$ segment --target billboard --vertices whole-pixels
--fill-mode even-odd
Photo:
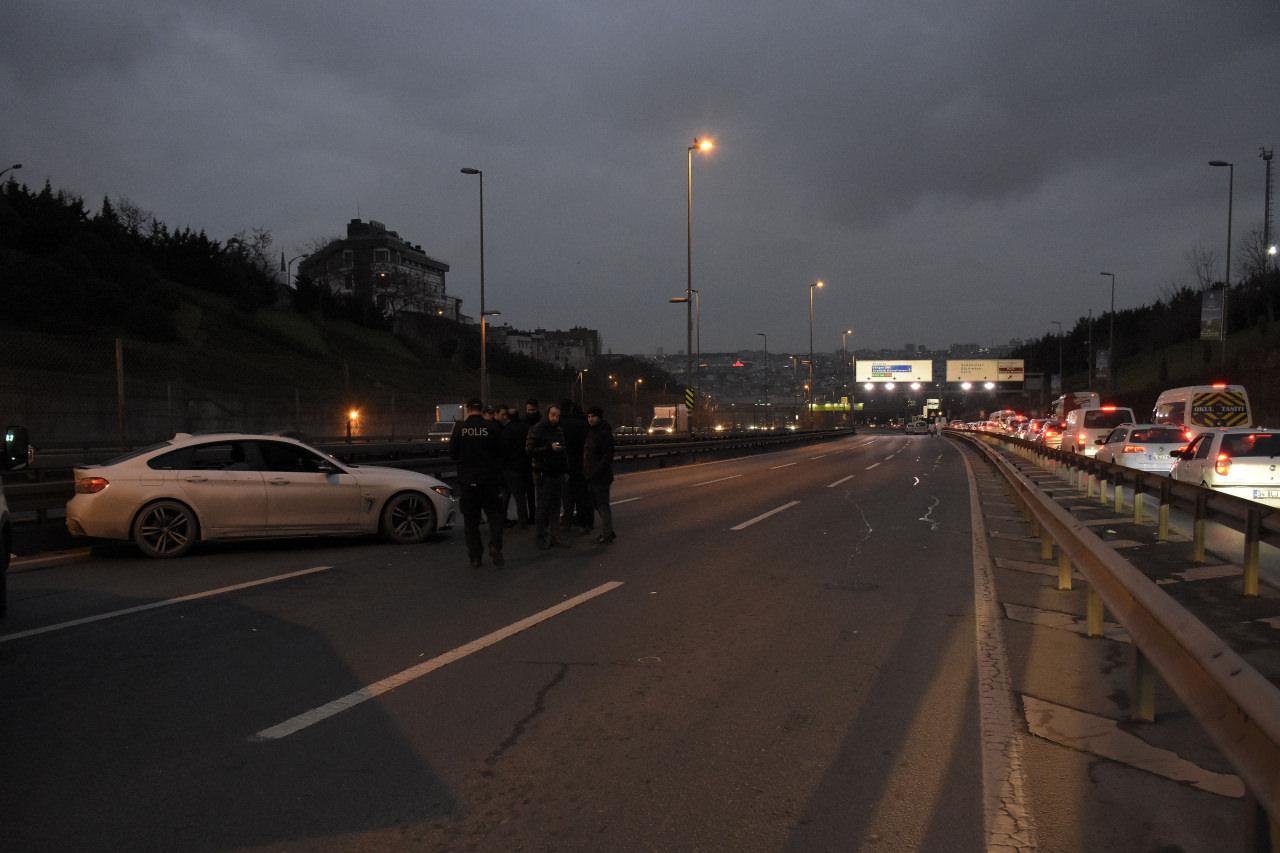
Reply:
[[[988,381],[1007,382],[1021,382],[1025,380],[1024,363],[1023,359],[970,359],[966,360],[946,360],[946,382],[984,382]]]
[[[1201,340],[1222,340],[1224,336],[1223,322],[1224,292],[1220,285],[1215,285],[1203,291],[1202,298],[1200,333]]]
[[[857,360],[855,366],[855,377],[857,382],[910,382],[914,381],[927,382],[932,381],[932,360]]]

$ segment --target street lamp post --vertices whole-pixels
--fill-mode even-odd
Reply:
[[[1222,303],[1222,342],[1221,355],[1222,365],[1225,366],[1229,321],[1228,304],[1229,296],[1232,229],[1233,200],[1234,166],[1232,162],[1217,160],[1208,162],[1211,167],[1227,167],[1229,171],[1229,191],[1228,214],[1224,285]]]
[[[1065,377],[1063,367],[1063,325],[1061,321],[1050,321],[1050,324],[1058,326],[1059,360],[1059,372],[1060,388],[1062,388],[1062,393],[1065,393]]]
[[[479,176],[479,208],[480,230],[480,307],[482,339],[480,373],[480,396],[483,405],[488,403],[487,350],[484,332],[485,300],[485,261],[484,238],[484,207],[483,174],[482,170],[467,167],[460,170],[462,174]]]
[[[589,368],[583,368],[578,373],[576,378],[577,378],[579,385],[579,400],[580,404],[585,405],[585,373],[589,372]]]
[[[635,380],[633,384],[633,423],[635,426],[639,426],[640,418],[638,410],[638,388],[639,384],[643,384],[644,380],[641,376]]]
[[[825,286],[823,281],[819,280],[809,285],[809,369],[808,397],[809,407],[811,414],[814,392],[814,360],[813,337],[814,305],[814,291]]]
[[[294,257],[288,260],[287,265],[286,286],[292,287],[292,276],[291,269],[294,262],[304,258],[309,257],[309,255],[304,253]]]
[[[706,152],[714,147],[713,141],[709,139],[700,140],[695,137],[693,143],[687,150],[687,275],[686,298],[686,382],[692,383],[693,333],[693,314],[692,261],[692,233],[691,222],[692,200],[692,155],[695,150]],[[690,413],[692,426],[694,413]]]
[[[850,368],[850,373],[848,387],[849,392],[848,396],[849,404],[849,419],[851,424],[853,417],[853,391],[856,380],[847,345],[847,339],[852,333],[852,328],[845,330],[842,334],[842,357],[846,366]]]
[[[487,375],[485,371],[485,361],[484,357],[487,347],[487,318],[493,316],[499,316],[501,311],[480,311],[481,350],[482,348],[482,366],[481,383],[482,403],[487,406],[488,389]]]
[[[1110,277],[1111,283],[1110,318],[1110,324],[1108,354],[1108,374],[1109,388],[1113,394],[1115,390],[1118,361],[1114,346],[1115,340],[1114,336],[1115,318],[1115,274],[1108,272],[1100,272],[1101,276]]]
[[[767,333],[760,332],[755,334],[763,338],[764,352],[765,383],[764,386],[764,406],[766,419],[769,419],[769,386],[770,382],[767,337]]]
[[[10,166],[0,170],[0,179],[9,172],[15,170],[22,168],[23,164],[19,163],[15,163]]]

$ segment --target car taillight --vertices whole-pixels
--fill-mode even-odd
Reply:
[[[78,494],[93,494],[103,490],[110,484],[106,479],[98,477],[80,478],[75,481],[75,492]]]
[[[1231,456],[1225,452],[1220,452],[1217,457],[1215,465],[1215,471],[1220,475],[1226,476],[1229,473],[1231,465]]]
[[[1122,453],[1142,453],[1146,452],[1146,447],[1139,445],[1133,445],[1127,444],[1123,446]]]
[[[1188,430],[1183,430],[1183,436],[1185,441],[1189,442],[1193,439],[1192,433]]]
[[[433,486],[431,490],[446,498],[452,498],[452,490],[447,486],[443,485]]]
[[[1087,440],[1087,433],[1082,432],[1077,435],[1077,445],[1084,445]]]

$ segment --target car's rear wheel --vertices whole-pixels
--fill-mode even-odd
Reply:
[[[177,501],[163,500],[148,505],[138,515],[133,526],[132,539],[145,556],[156,558],[171,558],[183,556],[193,547],[198,538],[198,525],[193,512],[185,505]]]
[[[417,492],[403,492],[393,496],[387,503],[382,512],[381,527],[384,536],[394,543],[404,545],[422,543],[436,528],[434,507],[427,495]]]

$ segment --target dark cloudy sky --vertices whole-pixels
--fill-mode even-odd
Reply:
[[[457,170],[470,165],[486,171],[487,302],[517,327],[597,326],[614,352],[683,348],[683,314],[665,301],[685,288],[685,151],[695,135],[712,135],[720,147],[694,162],[694,286],[703,290],[703,350],[747,348],[768,331],[771,349],[807,348],[807,282],[820,277],[830,283],[817,299],[816,346],[833,350],[849,325],[857,346],[1001,341],[1040,333],[1107,303],[1106,269],[1118,274],[1118,306],[1150,301],[1171,281],[1190,281],[1187,250],[1225,244],[1227,173],[1205,165],[1212,158],[1236,162],[1236,234],[1262,221],[1263,168],[1257,148],[1280,140],[1280,5],[1275,0],[984,2],[657,2],[601,0],[506,2],[166,2],[162,0],[9,0],[0,29],[0,161],[25,163],[21,179],[76,190],[96,206],[103,195],[126,196],[172,225],[189,225],[219,237],[265,225],[292,256],[315,238],[339,234],[355,212],[383,221],[453,267],[447,283],[473,314],[478,302],[477,184]]]

